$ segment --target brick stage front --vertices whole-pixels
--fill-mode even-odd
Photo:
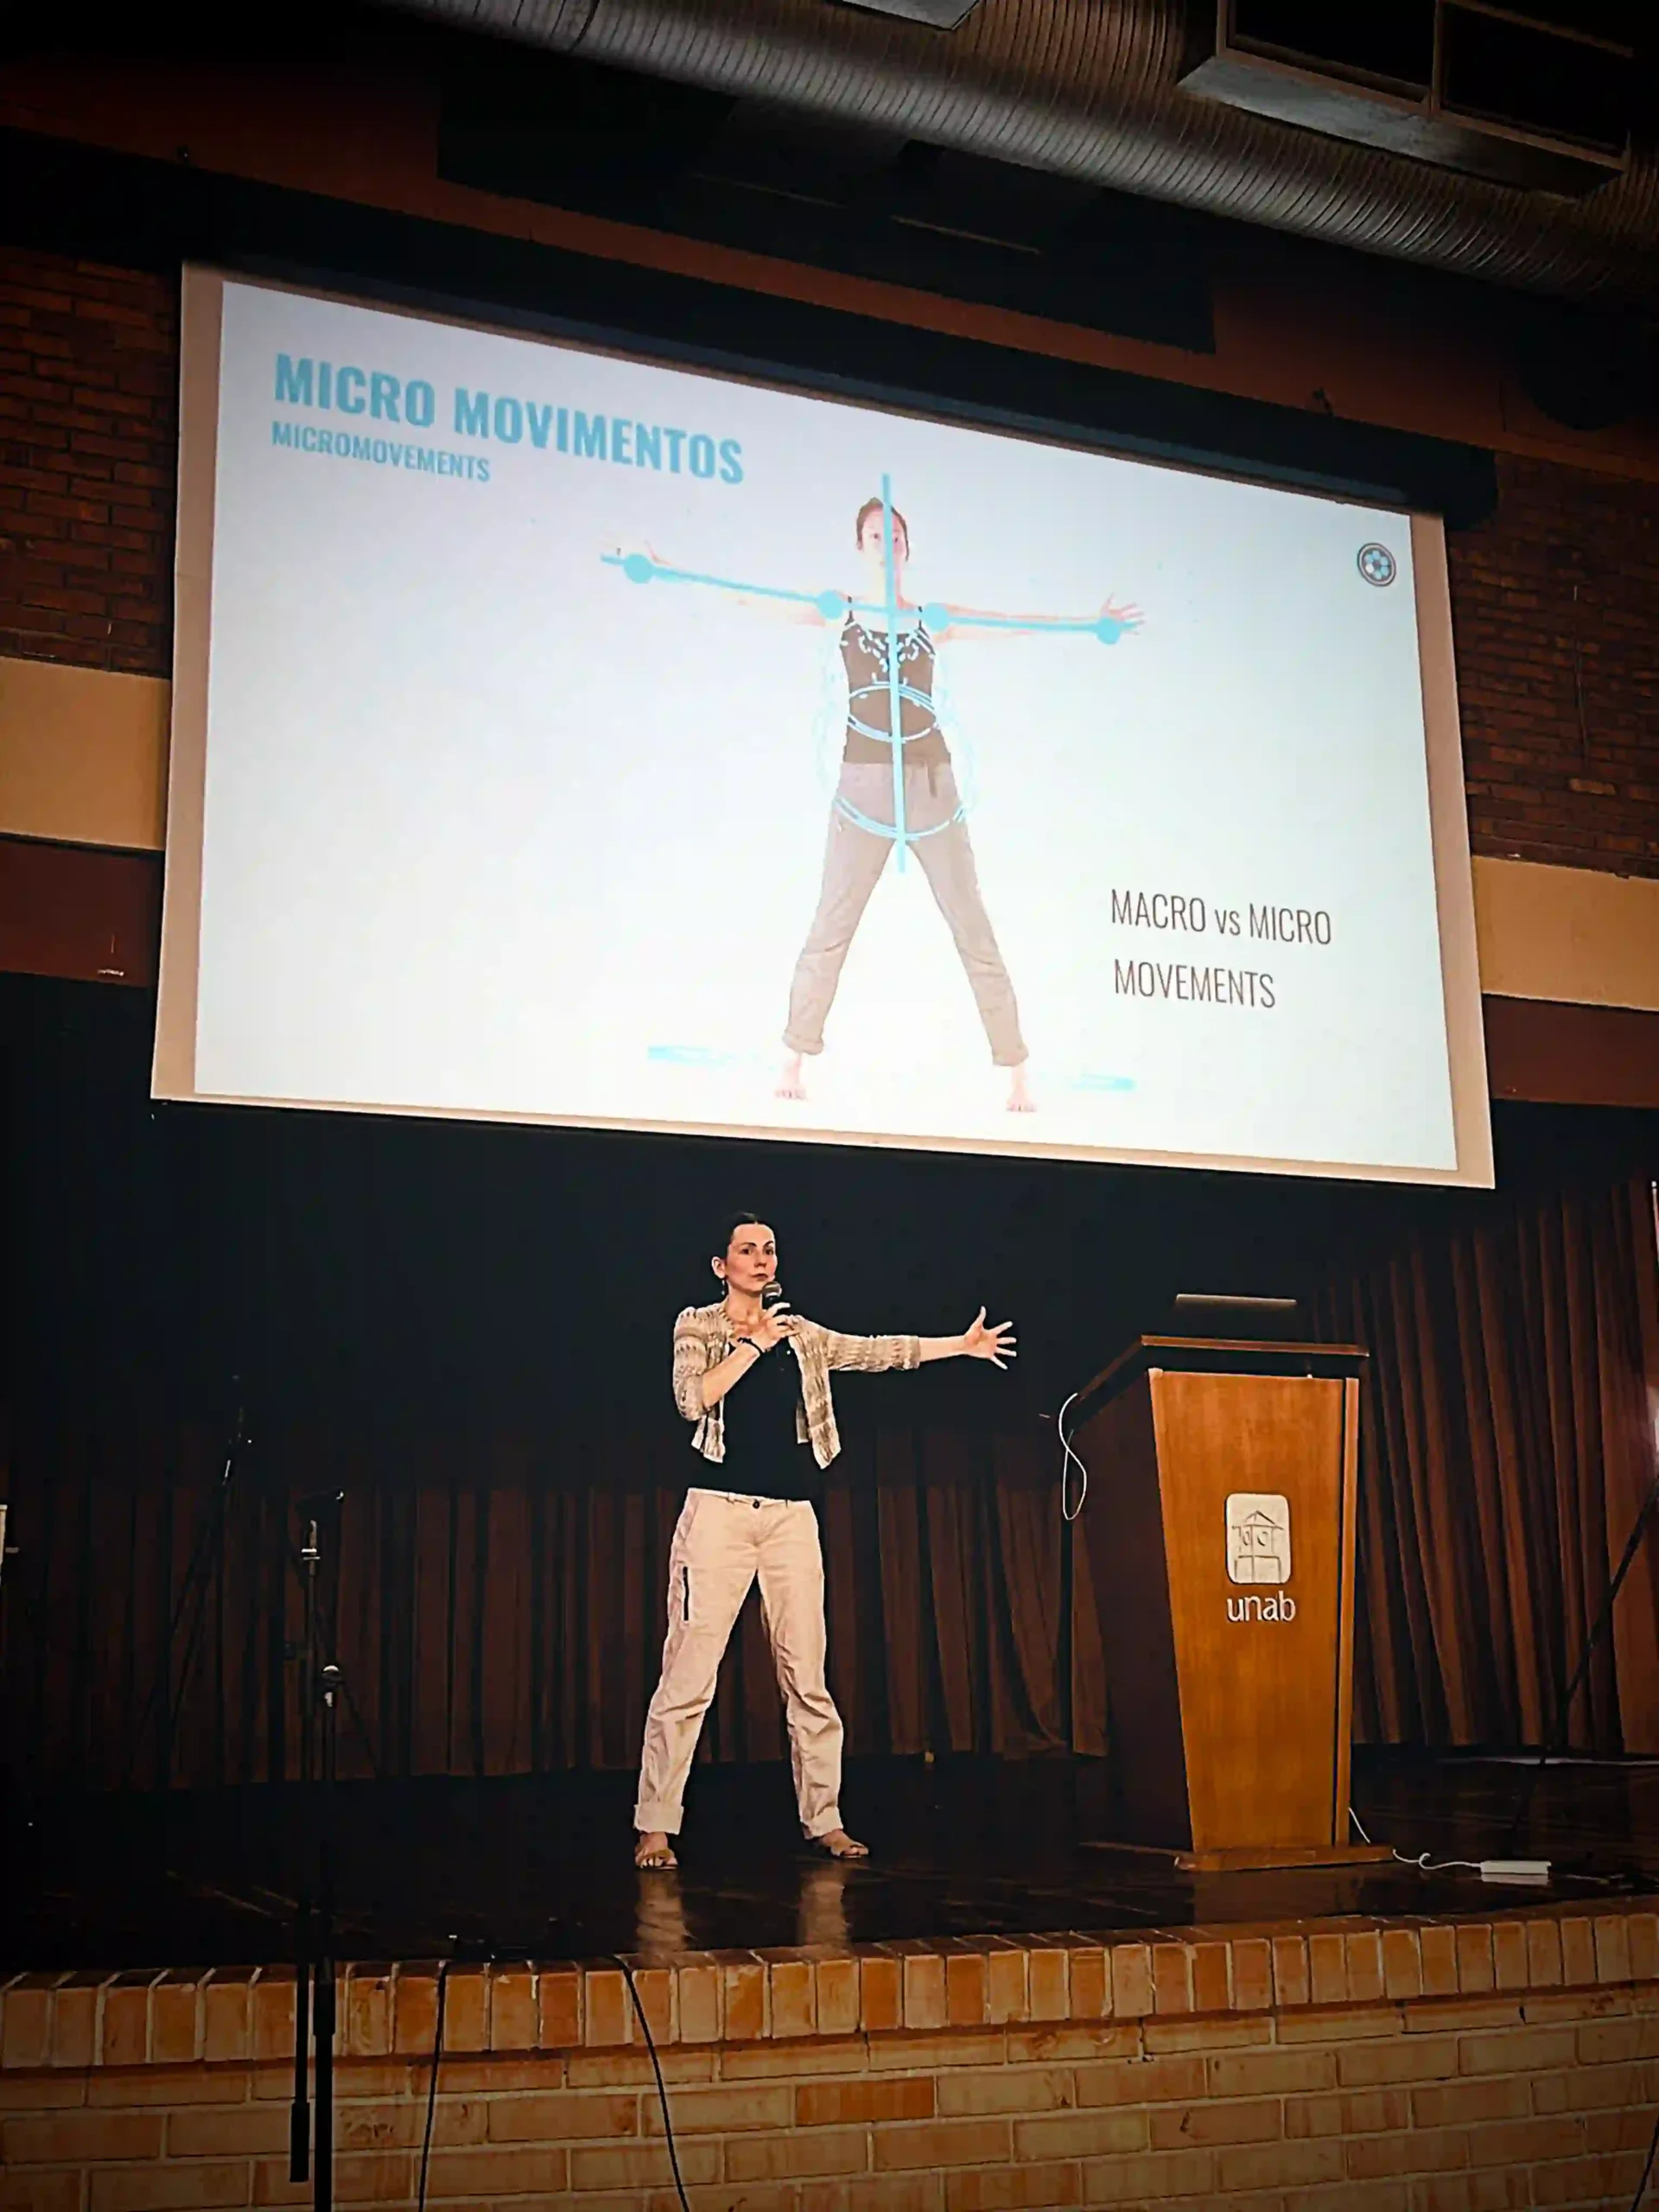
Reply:
[[[699,2212],[978,2212],[978,2208],[1188,2203],[1264,2212],[1478,2212],[1483,2208],[1626,2206],[1639,2177],[1659,2096],[1659,1912],[1627,1900],[1479,1916],[1147,1931],[1128,1937],[902,1941],[828,1950],[689,1953],[671,1962],[634,1961],[638,1989],[662,2055],[688,2196]],[[4,2205],[48,2212],[137,2212],[304,2202],[286,2178],[294,1980],[283,1968],[24,1974],[5,1986],[0,2024]],[[434,2205],[567,2202],[596,2212],[672,2212],[676,2203],[649,2061],[615,1964],[451,1967],[426,2199]],[[425,1963],[353,1965],[343,1986],[337,2186],[342,2202],[414,2203],[437,2018],[437,1968]]]

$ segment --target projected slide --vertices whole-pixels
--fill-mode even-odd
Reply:
[[[188,293],[175,733],[157,1090],[164,1095],[854,1141],[1484,1180],[1490,1171],[1447,647],[1450,802],[1435,796],[1432,660],[1446,627],[1438,524],[607,353],[190,272]]]

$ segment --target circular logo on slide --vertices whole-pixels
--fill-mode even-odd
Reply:
[[[1379,588],[1386,587],[1395,582],[1397,573],[1397,563],[1391,551],[1380,543],[1371,542],[1362,546],[1357,555],[1357,565],[1360,574],[1368,583]]]

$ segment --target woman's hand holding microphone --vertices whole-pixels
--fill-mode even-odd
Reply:
[[[781,1341],[796,1332],[797,1319],[780,1298],[770,1303],[763,1302],[758,1322],[746,1333],[748,1341],[761,1353],[768,1352]]]

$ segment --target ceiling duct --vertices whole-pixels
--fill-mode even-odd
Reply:
[[[766,101],[1130,194],[1510,285],[1605,301],[1642,302],[1659,289],[1659,168],[1650,145],[1637,143],[1624,175],[1573,200],[1450,173],[1393,151],[1351,143],[1183,92],[1179,81],[1190,62],[1189,24],[1182,0],[980,0],[956,30],[935,29],[828,0],[387,0],[389,4],[456,26],[748,99]]]

